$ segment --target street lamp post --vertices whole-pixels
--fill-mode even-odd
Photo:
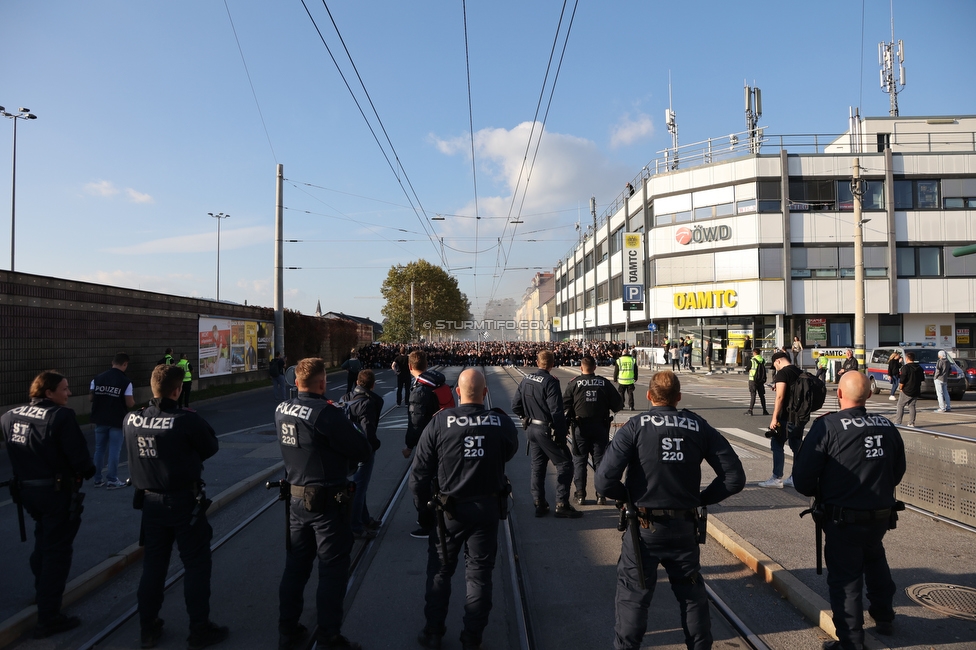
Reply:
[[[11,254],[10,271],[14,272],[15,252],[15,199],[16,177],[16,149],[17,127],[17,120],[20,119],[30,120],[37,119],[36,115],[29,112],[29,108],[19,107],[19,113],[9,113],[5,111],[4,107],[0,106],[0,116],[6,117],[13,120],[12,175],[11,206]]]
[[[216,299],[219,303],[219,281],[220,259],[220,220],[228,218],[231,216],[223,213],[208,213],[208,215],[216,219],[217,219],[217,246],[216,269]]]

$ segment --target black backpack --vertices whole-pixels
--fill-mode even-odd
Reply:
[[[802,371],[792,387],[789,411],[791,422],[799,423],[808,421],[812,413],[823,407],[827,392],[825,383],[814,375],[807,371]]]
[[[755,372],[753,378],[754,383],[758,386],[765,384],[767,379],[767,371],[765,365],[765,361],[759,362],[757,357],[753,357],[752,363],[755,365]]]

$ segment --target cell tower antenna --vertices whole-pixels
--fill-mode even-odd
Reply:
[[[676,121],[676,116],[673,110],[672,95],[671,73],[669,69],[669,107],[666,111],[666,123],[668,131],[672,137],[672,150],[673,154],[669,166],[671,170],[677,169],[679,164],[678,147],[678,129]]]
[[[757,87],[750,87],[746,81],[744,81],[745,116],[746,124],[746,129],[749,135],[750,143],[750,152],[759,154],[763,136],[763,129],[758,127],[758,122],[762,115],[762,103],[761,90]]]
[[[878,43],[881,87],[885,93],[889,94],[890,102],[889,116],[899,116],[897,96],[903,89],[906,83],[905,69],[903,65],[904,59],[904,48],[902,39],[895,42],[894,35],[893,0],[891,0],[890,6],[891,16],[891,41]],[[898,78],[895,77],[895,60],[897,56]]]

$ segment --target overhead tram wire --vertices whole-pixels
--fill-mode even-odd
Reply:
[[[523,191],[522,198],[512,231],[508,251],[500,250],[500,254],[504,254],[504,266],[499,274],[497,260],[495,279],[489,299],[489,303],[494,297],[505,271],[518,227],[519,217],[522,211],[530,180],[547,120],[559,74],[565,54],[578,6],[578,0],[576,0],[563,41],[563,45],[549,92],[549,98],[531,164],[529,166]],[[564,1],[551,51],[543,86],[538,102],[531,132],[527,141],[526,152],[522,163],[524,167],[538,115],[552,63],[552,59],[558,39],[566,7],[567,0]],[[511,215],[518,192],[518,182],[512,197],[512,206],[509,213]],[[503,229],[502,238],[504,238],[508,222]],[[523,172],[520,168],[519,181]]]
[[[262,111],[252,82],[239,38],[228,5],[227,0],[223,1],[241,58],[249,84],[259,115],[274,160],[277,165],[278,161]]]
[[[477,275],[478,267],[478,240],[480,232],[480,217],[478,197],[473,118],[473,106],[472,102],[469,45],[466,12],[466,0],[462,0],[462,9],[465,55],[469,123],[474,201],[476,225],[475,234],[474,269],[474,300],[476,305],[478,301]]]
[[[438,244],[436,233],[400,160],[371,98],[346,46],[333,17],[325,1],[322,2],[364,92],[379,126],[383,133],[397,165],[390,159],[390,154],[383,145],[350,85],[308,7],[305,0],[300,0],[307,14],[360,113],[374,138],[417,218],[444,267],[448,266],[446,257]],[[413,199],[404,184],[404,179],[413,194]],[[398,165],[400,173],[396,170]]]

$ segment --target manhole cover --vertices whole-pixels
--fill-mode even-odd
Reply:
[[[907,595],[919,604],[950,617],[971,621],[976,621],[976,589],[963,586],[938,583],[927,583],[910,586],[906,588]]]

